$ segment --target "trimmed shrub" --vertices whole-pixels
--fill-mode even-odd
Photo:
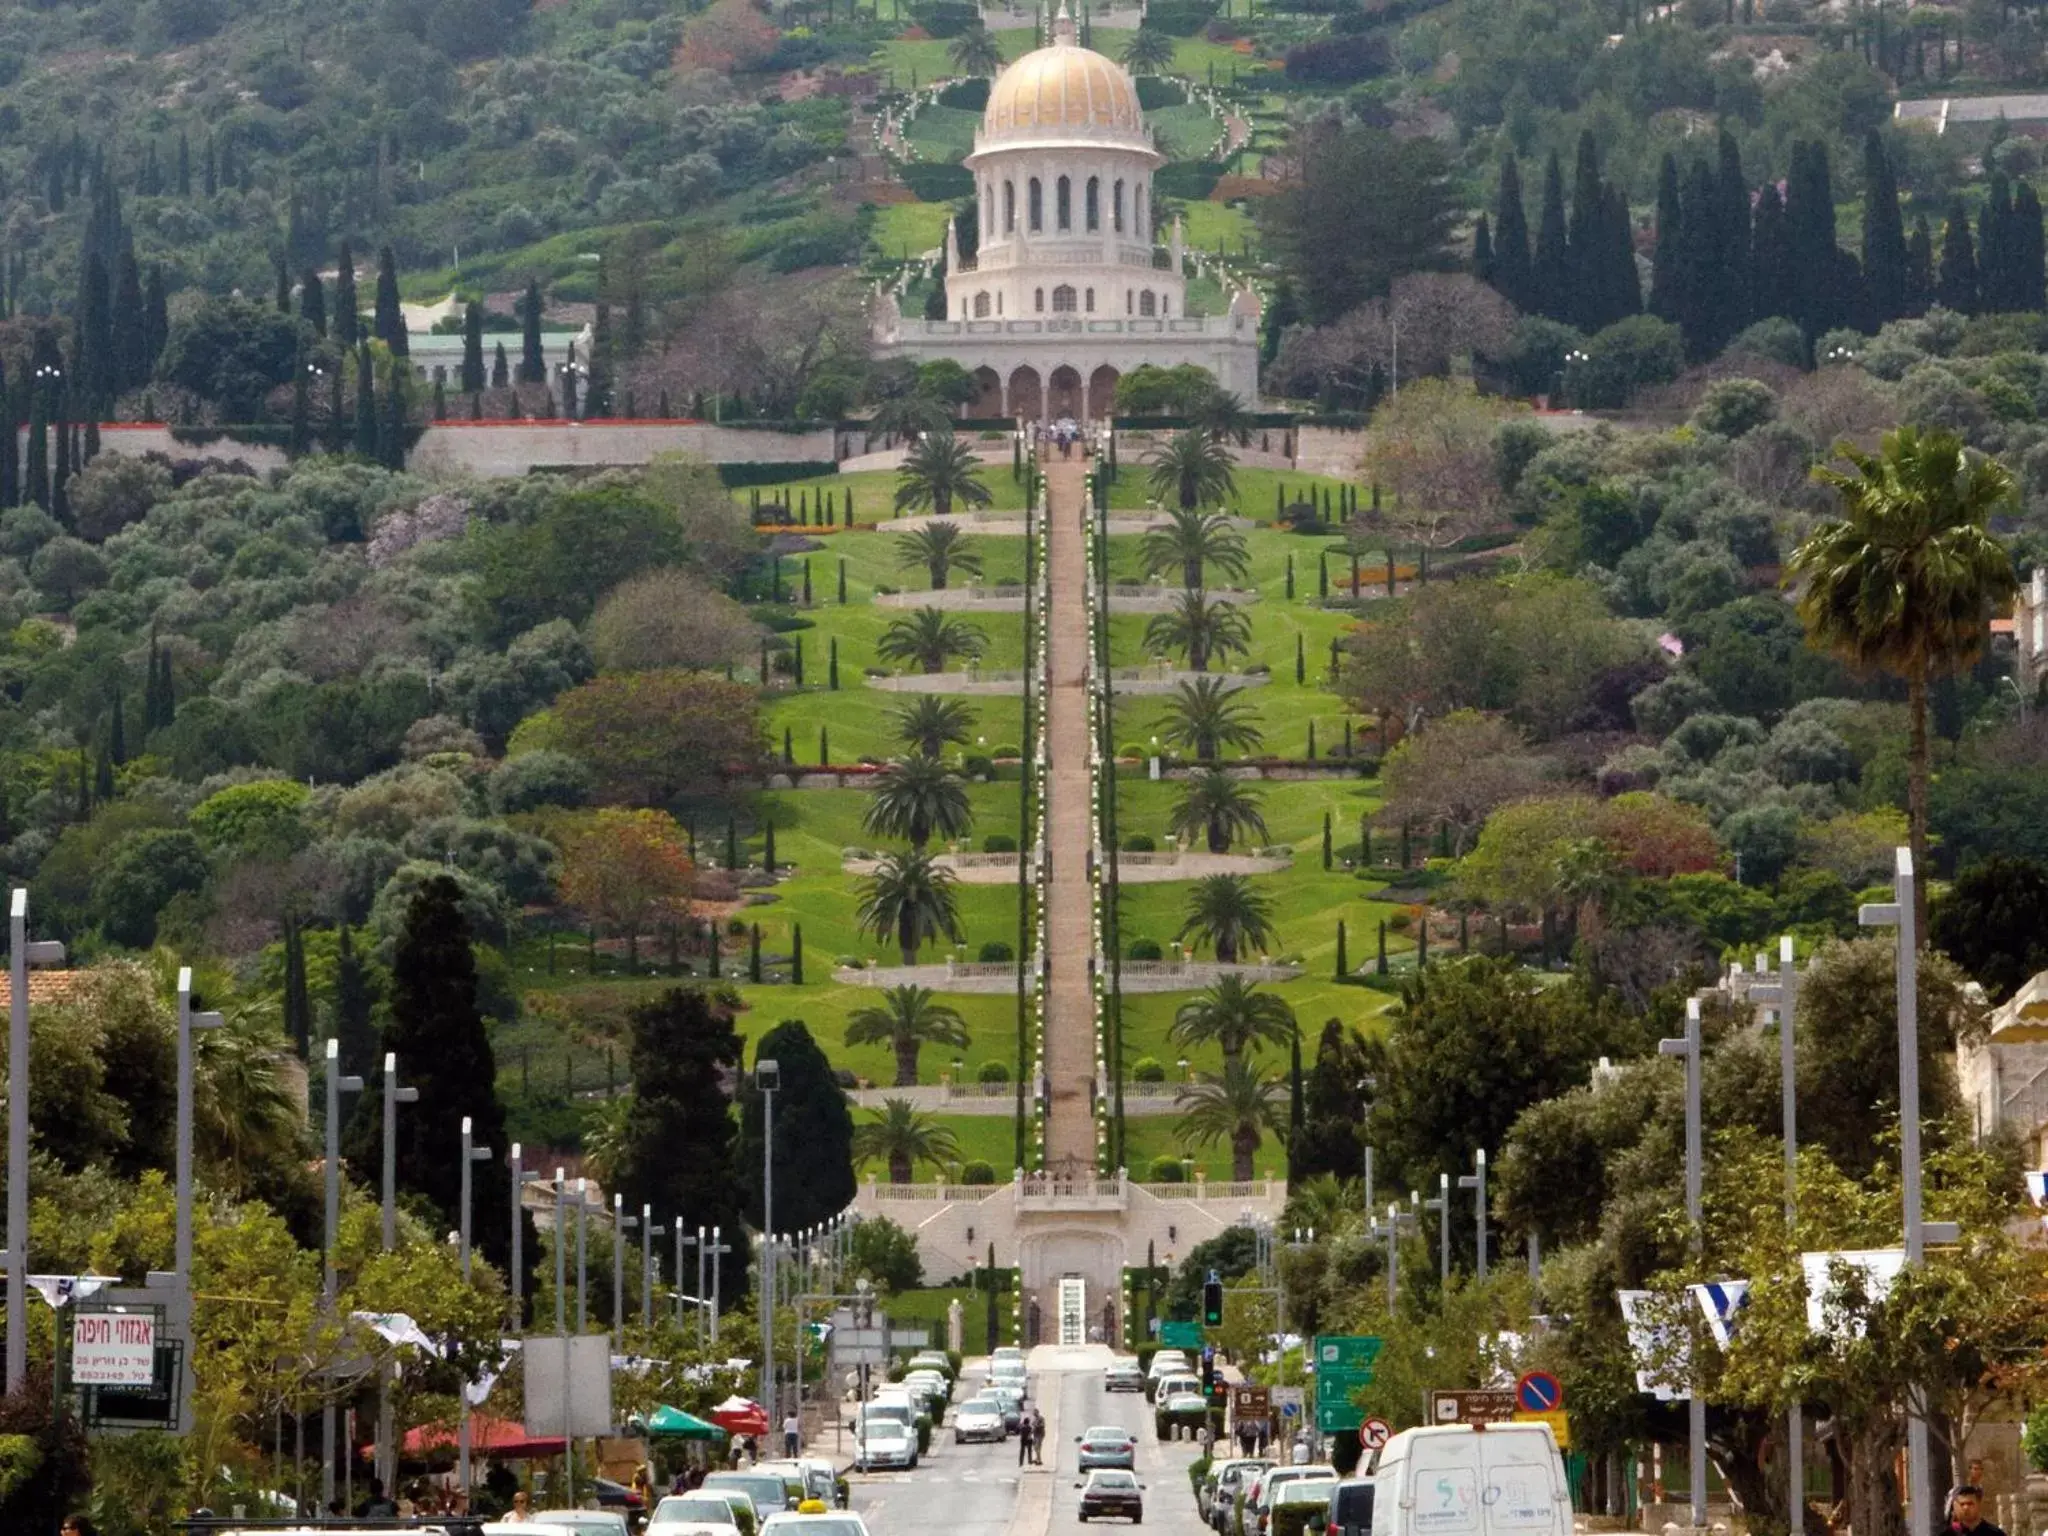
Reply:
[[[1134,1081],[1145,1083],[1163,1083],[1166,1079],[1166,1072],[1163,1064],[1153,1057],[1140,1057],[1131,1067],[1131,1076]]]
[[[1163,958],[1162,946],[1156,941],[1142,938],[1132,941],[1127,947],[1126,958],[1133,961],[1157,961]]]
[[[989,1061],[982,1064],[976,1075],[976,1080],[984,1084],[1007,1083],[1011,1080],[1010,1068],[1002,1061]]]
[[[981,946],[978,955],[979,962],[988,964],[1005,963],[1012,961],[1015,957],[1012,947],[1004,941],[988,941]]]
[[[993,1185],[996,1181],[995,1171],[988,1162],[981,1160],[972,1160],[962,1167],[961,1182],[966,1185],[979,1186]]]
[[[1006,834],[992,834],[984,838],[982,848],[983,853],[998,854],[1013,853],[1017,851],[1016,839]]]
[[[1178,1184],[1185,1181],[1185,1169],[1182,1160],[1168,1156],[1159,1156],[1152,1161],[1148,1170],[1150,1183]]]
[[[1148,834],[1132,834],[1124,839],[1121,845],[1122,851],[1129,853],[1150,853],[1156,851],[1156,841]]]

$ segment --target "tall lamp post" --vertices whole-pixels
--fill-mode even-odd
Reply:
[[[1685,1191],[1691,1249],[1696,1259],[1702,1251],[1702,1189],[1701,1020],[1700,999],[1696,996],[1687,999],[1686,1031],[1683,1037],[1661,1039],[1658,1052],[1683,1059],[1685,1070]],[[1705,1402],[1702,1393],[1698,1361],[1694,1360],[1689,1388],[1689,1459],[1691,1523],[1694,1529],[1704,1529],[1706,1521]]]
[[[763,1102],[763,1204],[761,1238],[761,1272],[757,1277],[757,1294],[759,1298],[761,1363],[760,1384],[763,1405],[772,1429],[778,1422],[775,1410],[774,1340],[773,1330],[775,1241],[773,1235],[773,1096],[779,1088],[779,1063],[773,1059],[756,1061],[755,1081]]]
[[[65,949],[60,941],[29,941],[26,936],[28,891],[20,886],[12,892],[10,930],[10,1015],[8,1127],[7,1237],[10,1244],[6,1293],[8,1324],[5,1349],[5,1385],[10,1394],[19,1389],[26,1375],[27,1328],[26,1279],[29,1266],[28,1177],[29,1139],[29,1020],[28,967],[63,964]]]
[[[472,1117],[463,1116],[460,1127],[459,1263],[463,1282],[467,1285],[471,1276],[472,1165],[489,1159],[493,1155],[489,1146],[477,1146],[472,1139]],[[471,1474],[471,1434],[469,1401],[466,1384],[460,1388],[458,1467],[459,1488],[466,1496],[470,1490]]]
[[[395,1219],[398,1106],[418,1103],[418,1089],[399,1086],[397,1056],[387,1052],[384,1058],[383,1085],[381,1200],[381,1250],[388,1254],[395,1249]],[[375,1466],[387,1489],[395,1484],[397,1467],[390,1396],[391,1379],[396,1370],[396,1360],[378,1370],[378,1413]]]
[[[675,1259],[674,1266],[676,1293],[675,1321],[680,1328],[682,1322],[683,1286],[685,1272],[684,1251],[686,1247],[694,1248],[701,1240],[701,1232],[686,1229],[682,1215],[678,1213],[670,1224],[675,1243]],[[702,1262],[700,1257],[698,1268],[698,1284],[691,1298],[698,1314],[698,1341],[702,1342]]]
[[[176,1219],[174,1268],[180,1290],[189,1290],[193,1242],[194,1175],[193,1170],[194,1071],[192,1032],[196,1030],[222,1027],[226,1021],[218,1011],[193,1012],[192,1005],[192,968],[181,966],[178,977],[177,1106],[175,1185]]]
[[[666,1235],[668,1228],[653,1222],[651,1203],[644,1203],[641,1209],[640,1224],[642,1239],[642,1306],[643,1326],[651,1331],[653,1318],[653,1301],[655,1262],[652,1244],[654,1238]],[[681,1279],[681,1266],[678,1262],[676,1278]]]
[[[1474,1151],[1474,1173],[1459,1176],[1459,1188],[1474,1191],[1476,1231],[1476,1278],[1482,1282],[1487,1278],[1488,1269],[1487,1153],[1483,1147]]]
[[[510,1289],[514,1333],[523,1332],[526,1325],[523,1294],[524,1282],[523,1230],[524,1226],[523,1191],[526,1184],[542,1182],[542,1175],[537,1171],[527,1171],[523,1168],[522,1145],[516,1142],[511,1145],[509,1161],[511,1180],[510,1210],[511,1222],[511,1260]]]
[[[335,1254],[339,1216],[339,1175],[340,1095],[362,1091],[363,1083],[359,1076],[340,1074],[339,1041],[331,1037],[326,1043],[326,1080],[324,1170],[323,1306],[331,1318],[338,1287]],[[335,1462],[336,1406],[331,1398],[323,1405],[322,1506],[331,1505],[334,1498]]]
[[[613,1208],[614,1247],[612,1348],[623,1354],[624,1300],[623,1270],[624,1254],[624,1235],[627,1228],[639,1226],[639,1218],[628,1214],[624,1211],[623,1194],[614,1192]]]
[[[1779,1040],[1784,1171],[1784,1203],[1788,1233],[1796,1232],[1797,1146],[1796,1037],[1795,1029],[1797,982],[1793,939],[1787,935],[1781,938],[1776,984],[1753,984],[1749,990],[1750,999],[1775,1007]],[[1793,1536],[1802,1536],[1805,1491],[1803,1465],[1803,1406],[1796,1398],[1787,1411],[1786,1450],[1788,1501]],[[1757,975],[1768,974],[1759,954]]]
[[[1959,1238],[1958,1224],[1923,1222],[1917,999],[1917,948],[1919,937],[1915,930],[1915,870],[1909,846],[1897,848],[1893,902],[1863,904],[1859,909],[1859,924],[1870,927],[1889,926],[1897,929],[1896,969],[1903,1211],[1905,1265],[1916,1266],[1922,1262],[1927,1241],[1954,1242]],[[1924,1393],[1916,1385],[1908,1389],[1907,1418],[1908,1536],[1924,1536],[1929,1527],[1931,1465]]]
[[[1450,1177],[1449,1173],[1439,1173],[1439,1196],[1421,1202],[1422,1208],[1439,1216],[1440,1287],[1447,1288],[1450,1269],[1450,1234],[1451,1212]]]
[[[719,1340],[722,1269],[721,1258],[733,1251],[732,1245],[724,1243],[721,1236],[721,1227],[714,1225],[711,1229],[709,1246],[703,1244],[700,1229],[700,1255],[708,1256],[711,1283],[710,1342],[715,1346]]]

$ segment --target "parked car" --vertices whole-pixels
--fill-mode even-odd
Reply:
[[[1077,1437],[1079,1470],[1085,1472],[1098,1468],[1118,1468],[1133,1471],[1135,1459],[1135,1437],[1121,1426],[1093,1426]]]
[[[561,1526],[578,1536],[629,1536],[628,1518],[624,1513],[610,1510],[542,1510],[534,1512],[532,1519],[543,1524]]]
[[[1105,1370],[1104,1391],[1128,1391],[1143,1392],[1146,1378],[1135,1360],[1114,1360]]]
[[[1334,1467],[1326,1464],[1275,1467],[1260,1476],[1253,1502],[1247,1509],[1243,1525],[1243,1536],[1265,1536],[1270,1529],[1270,1515],[1282,1492],[1295,1483],[1303,1482],[1338,1481],[1338,1475]]]
[[[1002,1441],[1007,1433],[1004,1404],[998,1399],[983,1394],[960,1404],[954,1411],[954,1438],[956,1445],[979,1441]]]
[[[646,1503],[641,1495],[628,1486],[609,1479],[600,1477],[590,1480],[588,1492],[602,1509],[620,1509],[635,1513],[643,1512]]]
[[[917,1440],[914,1431],[893,1421],[876,1419],[863,1424],[856,1441],[854,1463],[856,1470],[869,1471],[886,1468],[914,1469],[918,1462]]]
[[[1332,1495],[1324,1536],[1369,1536],[1373,1512],[1374,1482],[1373,1477],[1354,1477],[1341,1482]]]
[[[1021,1386],[1005,1386],[997,1385],[985,1389],[981,1396],[993,1398],[1000,1402],[1003,1406],[1006,1431],[1013,1432],[1018,1428],[1023,1412],[1024,1394]]]
[[[1456,1529],[1464,1536],[1569,1536],[1573,1529],[1573,1513],[1563,1463],[1551,1430],[1547,1424],[1499,1424],[1484,1426],[1434,1426],[1401,1431],[1381,1451],[1374,1471],[1374,1513],[1385,1515],[1383,1536],[1415,1536],[1415,1532],[1446,1529],[1439,1512],[1453,1499],[1462,1518]]]
[[[851,1511],[817,1512],[793,1511],[780,1513],[770,1517],[763,1529],[762,1536],[870,1536],[862,1516]]]
[[[1339,1484],[1336,1478],[1317,1478],[1291,1481],[1280,1488],[1267,1512],[1265,1529],[1269,1536],[1321,1536],[1333,1495]]]
[[[1234,1512],[1234,1501],[1241,1480],[1273,1465],[1269,1458],[1231,1458],[1214,1462],[1197,1495],[1198,1508],[1206,1523],[1219,1532],[1225,1531],[1225,1518]]]
[[[1183,1374],[1189,1371],[1190,1363],[1185,1354],[1177,1349],[1161,1349],[1152,1356],[1147,1369],[1148,1379],[1157,1380],[1169,1374]]]
[[[1130,1470],[1105,1469],[1091,1472],[1085,1481],[1076,1485],[1082,1489],[1078,1517],[1081,1522],[1108,1515],[1124,1516],[1135,1524],[1143,1522],[1142,1487]]]

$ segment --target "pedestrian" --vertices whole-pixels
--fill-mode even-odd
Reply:
[[[1042,1465],[1042,1452],[1046,1434],[1045,1417],[1034,1407],[1030,1413],[1032,1429],[1031,1454],[1032,1465]]]
[[[801,1437],[801,1419],[797,1411],[792,1410],[783,1422],[784,1457],[796,1457],[799,1453]]]
[[[1034,1447],[1034,1414],[1025,1411],[1020,1417],[1018,1429],[1018,1465],[1022,1466],[1036,1459],[1033,1453]]]
[[[507,1523],[530,1523],[532,1518],[531,1495],[527,1490],[519,1490],[513,1494],[510,1512],[506,1517]]]
[[[1951,1496],[1951,1515],[1948,1528],[1956,1536],[2007,1536],[2001,1528],[1981,1516],[1983,1493],[1981,1486],[1973,1483],[1965,1483],[1955,1488]]]
[[[387,1497],[381,1479],[373,1476],[370,1480],[368,1496],[362,1511],[363,1518],[378,1519],[396,1518],[399,1512],[396,1503]]]

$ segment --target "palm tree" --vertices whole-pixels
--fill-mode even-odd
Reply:
[[[1184,782],[1180,797],[1170,815],[1169,828],[1176,836],[1191,842],[1198,833],[1204,837],[1210,854],[1226,854],[1239,837],[1253,835],[1264,840],[1269,834],[1260,811],[1260,793],[1220,770],[1198,770]]]
[[[948,47],[948,57],[953,66],[964,74],[974,76],[993,76],[1002,69],[1004,61],[999,42],[985,25],[977,25],[961,33]]]
[[[899,512],[929,509],[941,516],[951,514],[955,499],[971,505],[985,505],[992,497],[981,479],[981,465],[969,446],[949,430],[925,432],[911,449],[899,469],[894,505]]]
[[[1148,575],[1180,567],[1182,588],[1194,591],[1203,587],[1205,566],[1213,567],[1231,580],[1242,579],[1248,569],[1248,555],[1244,537],[1223,514],[1183,508],[1171,511],[1169,524],[1147,530],[1140,550]]]
[[[847,1046],[886,1044],[896,1053],[896,1086],[907,1087],[917,1084],[920,1047],[928,1043],[960,1049],[970,1043],[963,1017],[955,1008],[940,1001],[932,990],[913,985],[902,985],[885,990],[880,1004],[860,1008],[849,1016],[844,1037]]]
[[[972,811],[963,782],[936,758],[919,754],[885,768],[876,776],[862,823],[864,830],[878,836],[904,839],[921,852],[934,835],[950,838],[962,836],[972,824]]]
[[[1219,387],[1209,391],[1196,406],[1192,414],[1197,424],[1219,443],[1235,438],[1240,448],[1247,445],[1253,424],[1251,416],[1240,397]]]
[[[1285,1045],[1295,1037],[1298,1027],[1293,1009],[1281,998],[1244,981],[1241,976],[1224,976],[1201,994],[1178,1008],[1168,1036],[1182,1050],[1213,1043],[1220,1048],[1226,1069],[1246,1053],[1265,1044]]]
[[[949,433],[952,429],[953,416],[946,404],[927,395],[911,393],[891,397],[880,404],[868,422],[863,435],[869,441],[878,436],[914,439],[926,433]]]
[[[1185,921],[1176,937],[1193,940],[1195,947],[1208,943],[1220,963],[1236,963],[1241,953],[1250,948],[1267,948],[1273,937],[1270,900],[1254,888],[1245,876],[1219,873],[1198,879],[1187,899]]]
[[[1220,599],[1211,601],[1200,588],[1184,589],[1169,612],[1156,615],[1148,622],[1143,640],[1148,652],[1182,652],[1191,671],[1205,672],[1211,659],[1247,652],[1250,642],[1250,623],[1240,606]]]
[[[1169,698],[1161,732],[1169,745],[1189,751],[1200,762],[1216,761],[1222,746],[1250,752],[1262,744],[1263,734],[1251,720],[1252,705],[1229,688],[1224,678],[1202,677],[1180,683]]]
[[[1342,1225],[1354,1219],[1361,1202],[1359,1181],[1341,1179],[1333,1173],[1321,1173],[1305,1180],[1290,1181],[1283,1219],[1288,1226],[1324,1233],[1336,1233]]]
[[[1909,712],[1908,794],[1909,836],[1916,869],[1916,932],[1925,940],[1926,928],[1927,827],[1930,760],[1927,724],[1929,678],[1969,665],[1981,650],[1990,616],[2013,596],[2018,586],[2009,553],[1988,528],[1989,515],[2016,493],[2012,474],[1996,461],[1966,451],[1958,435],[1904,426],[1886,435],[1875,457],[1844,441],[1836,448],[1854,472],[1818,469],[1815,477],[1838,491],[1845,516],[1816,530],[1792,555],[1786,576],[1802,586],[1797,608],[1812,640],[1861,670],[1886,670],[1906,680]]]
[[[194,1136],[203,1174],[239,1198],[250,1194],[261,1170],[298,1155],[305,1149],[305,1122],[274,1024],[256,1019],[250,1012],[231,1013],[227,1027],[206,1032],[194,1039]]]
[[[1156,28],[1141,26],[1126,43],[1118,60],[1134,74],[1158,74],[1173,63],[1175,52],[1174,40],[1164,32]]]
[[[957,569],[971,575],[979,575],[982,570],[981,556],[967,548],[959,525],[952,523],[935,523],[910,533],[897,535],[895,542],[899,568],[908,569],[921,565],[929,572],[932,590],[946,590],[951,570]]]
[[[958,1142],[952,1130],[932,1118],[917,1112],[907,1099],[888,1098],[881,1110],[871,1112],[873,1118],[853,1128],[852,1151],[858,1167],[877,1160],[887,1162],[890,1184],[907,1184],[912,1181],[915,1165],[922,1163],[940,1167],[958,1158]]]
[[[964,744],[969,740],[976,715],[963,701],[922,693],[893,714],[897,738],[914,753],[937,758],[948,744]]]
[[[965,939],[958,916],[951,872],[936,865],[922,850],[884,856],[874,873],[860,881],[857,917],[860,933],[872,935],[878,942],[896,942],[905,966],[915,965],[918,951],[926,943],[940,938]]]
[[[1230,450],[1201,428],[1189,428],[1176,433],[1165,445],[1154,451],[1149,461],[1151,471],[1147,487],[1163,501],[1171,500],[1182,509],[1218,504],[1236,493],[1232,468],[1236,460]]]
[[[954,656],[977,658],[985,648],[986,638],[979,629],[936,608],[923,607],[893,621],[878,638],[875,652],[883,661],[915,663],[927,674],[939,674]]]
[[[1177,1126],[1178,1135],[1190,1143],[1206,1146],[1228,1141],[1232,1151],[1234,1181],[1244,1183],[1254,1178],[1254,1160],[1266,1133],[1280,1129],[1278,1104],[1282,1090],[1278,1077],[1264,1074],[1242,1060],[1227,1064],[1222,1074],[1204,1074],[1200,1082],[1182,1089],[1176,1100],[1182,1111]]]

